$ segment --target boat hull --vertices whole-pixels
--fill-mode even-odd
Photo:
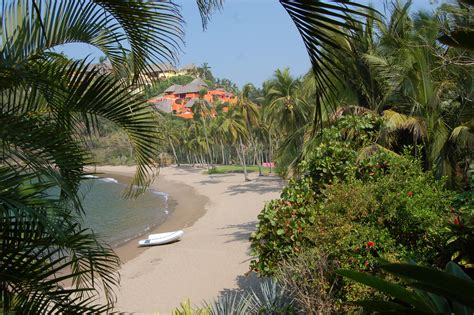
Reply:
[[[162,245],[174,242],[180,240],[184,233],[182,230],[178,230],[180,231],[175,231],[171,232],[154,234],[149,235],[148,239],[138,241],[139,246],[149,246]]]

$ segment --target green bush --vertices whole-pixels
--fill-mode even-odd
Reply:
[[[379,119],[369,115],[360,117],[341,117],[334,126],[323,130],[319,143],[311,149],[306,160],[301,163],[300,167],[306,175],[312,178],[314,191],[318,193],[327,185],[348,178],[353,177],[359,167],[357,167],[360,148],[368,146],[375,141],[378,127],[380,123]],[[366,162],[364,166],[369,166]]]
[[[315,210],[312,206],[315,194],[311,187],[312,182],[310,178],[296,181],[291,181],[288,187],[284,189],[280,199],[273,200],[266,204],[264,208],[258,217],[257,231],[252,234],[250,239],[252,246],[252,253],[259,258],[251,260],[251,268],[263,275],[271,275],[276,269],[277,264],[280,260],[300,251],[304,247],[308,246],[309,240],[304,232],[306,229],[314,224],[315,216]]]
[[[291,181],[284,190],[280,198],[267,204],[258,218],[257,230],[251,237],[251,248],[255,257],[250,266],[261,275],[272,275],[279,272],[282,261],[293,262],[304,253],[316,251],[341,268],[379,273],[380,258],[392,261],[398,261],[408,257],[422,263],[432,264],[439,263],[439,253],[450,236],[448,227],[453,219],[450,208],[454,193],[447,191],[444,180],[436,180],[432,172],[424,172],[421,161],[406,154],[401,156],[373,144],[378,126],[377,120],[367,116],[340,119],[337,126],[325,129],[318,144],[314,146],[306,161],[300,165],[305,174],[302,179]],[[373,295],[374,291],[362,285],[342,279],[335,287],[331,299],[343,301]],[[457,241],[464,240],[468,235],[462,235]],[[302,282],[296,285],[306,285]]]
[[[403,157],[391,161],[386,175],[367,181],[355,179],[329,186],[323,191],[324,199],[318,205],[315,223],[307,232],[317,248],[328,255],[329,259],[335,260],[343,268],[377,272],[379,259],[399,260],[409,256],[420,262],[434,263],[436,255],[447,238],[445,227],[449,219],[449,205],[452,197],[451,193],[443,188],[443,183],[435,180],[431,173],[424,173],[416,161]],[[364,289],[358,283],[345,282],[342,288],[345,298],[357,298],[371,293]]]
[[[359,179],[358,166],[363,165],[363,169],[367,170],[366,164],[357,164],[353,173],[345,179],[326,184],[318,195],[313,190],[314,186],[310,176],[298,181],[292,181],[282,194],[281,198],[270,202],[260,214],[257,230],[251,237],[253,253],[257,258],[250,265],[262,275],[270,275],[277,271],[279,262],[297,256],[300,252],[315,248],[337,264],[342,268],[378,272],[378,263],[381,258],[396,261],[408,256],[420,262],[433,263],[442,245],[447,239],[446,226],[450,218],[450,205],[452,198],[452,193],[444,188],[444,183],[435,179],[431,172],[423,172],[420,162],[410,157],[393,157],[382,152],[374,155],[374,161],[384,165],[383,176],[370,176]],[[356,283],[345,281],[339,288],[338,296],[344,299],[372,295],[368,289]]]
[[[352,147],[350,143],[342,142],[335,139],[322,143],[316,147],[311,155],[309,162],[303,162],[302,167],[306,172],[308,177],[312,178],[313,185],[313,189],[316,193],[320,193],[324,186],[352,176],[356,169],[356,164],[357,152]]]
[[[451,215],[448,227],[448,240],[440,254],[438,265],[441,266],[447,262],[452,260],[462,266],[471,277],[474,276],[474,200],[474,192],[468,191],[455,196],[451,209]]]

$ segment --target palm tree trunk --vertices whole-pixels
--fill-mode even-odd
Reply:
[[[268,151],[270,167],[269,173],[272,174],[272,168],[273,152],[272,139],[271,134],[271,130],[269,130],[269,153]]]
[[[206,163],[204,158],[203,155],[202,150],[200,153],[201,163],[201,164],[203,167]]]
[[[241,160],[244,173],[245,182],[246,181],[250,181],[249,177],[248,179],[247,166],[246,168],[245,154],[242,139],[240,135],[239,134],[239,139],[241,151]]]
[[[220,141],[221,146],[222,160],[222,164],[225,165],[225,152],[224,145],[222,139]]]
[[[261,157],[258,151],[257,144],[256,140],[253,144],[254,150],[254,154],[256,159],[256,163],[258,167],[259,176],[263,176],[262,169],[262,160],[259,158]]]
[[[181,166],[180,165],[176,152],[175,148],[172,142],[170,137],[168,137],[169,142],[171,146],[175,160],[175,161],[177,165],[177,166]]]
[[[212,153],[210,147],[208,138],[207,133],[207,128],[204,117],[202,117],[201,116],[204,129],[204,133],[207,147],[208,153],[210,160],[210,164],[214,163],[213,162]]]

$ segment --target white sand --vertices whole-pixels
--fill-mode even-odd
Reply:
[[[255,227],[257,216],[267,201],[278,197],[281,191],[282,183],[277,177],[259,177],[251,174],[252,182],[244,182],[242,174],[203,175],[201,170],[186,168],[169,167],[161,169],[157,181],[163,178],[167,181],[189,185],[195,188],[197,194],[205,196],[210,200],[205,206],[207,212],[193,226],[184,229],[185,234],[181,242],[163,246],[152,247],[126,262],[121,268],[121,287],[118,293],[117,311],[126,312],[153,313],[168,314],[182,302],[189,298],[192,304],[198,305],[204,300],[211,301],[221,293],[238,287],[237,280],[249,270],[250,259],[248,238]],[[99,168],[99,171],[133,174],[133,168],[124,167]]]

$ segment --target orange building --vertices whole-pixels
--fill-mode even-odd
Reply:
[[[154,107],[163,112],[172,113],[181,118],[190,119],[193,117],[193,107],[196,101],[199,100],[200,92],[204,90],[207,91],[202,98],[211,105],[212,109],[215,103],[219,101],[223,103],[235,104],[237,100],[234,94],[226,91],[223,89],[208,90],[208,86],[201,78],[197,78],[187,85],[173,85],[167,88],[164,93],[156,97],[150,99],[148,102],[154,105]],[[226,111],[227,107],[224,107],[224,111]],[[213,115],[215,115],[215,111],[212,111]]]

